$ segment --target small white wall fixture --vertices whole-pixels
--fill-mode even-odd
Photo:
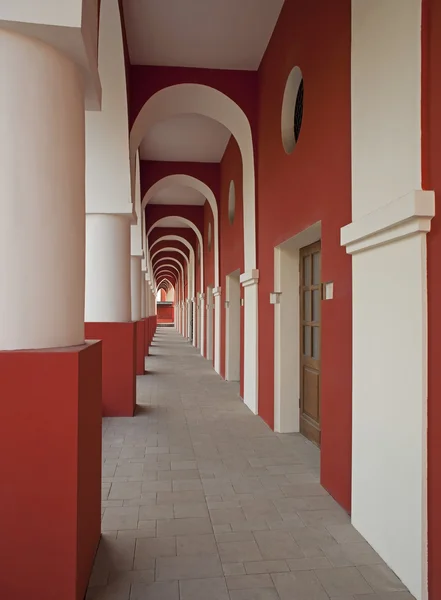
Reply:
[[[283,433],[299,432],[300,421],[299,412],[300,388],[300,312],[299,289],[299,250],[321,239],[321,224],[317,223],[274,248],[274,288],[276,292],[271,294],[270,301],[274,306],[274,427],[276,432]]]
[[[225,359],[226,373],[226,381],[240,381],[240,347],[241,325],[240,285],[240,271],[238,270],[226,276],[226,296],[228,305],[226,307],[226,338],[225,347],[226,355]]]

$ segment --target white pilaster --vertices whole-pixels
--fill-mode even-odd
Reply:
[[[0,350],[31,349],[77,345],[84,343],[84,281],[85,209],[84,104],[82,79],[74,63],[50,46],[31,38],[0,30],[0,68],[2,83],[0,102],[0,276],[2,290],[0,297]]]
[[[214,325],[214,368],[217,373],[220,374],[221,356],[221,316],[222,312],[221,307],[221,287],[217,287],[213,289],[214,305],[215,303],[214,310],[215,316]]]
[[[352,520],[354,525],[393,570],[418,600],[427,599],[427,452],[427,339],[426,236],[434,210],[433,193],[421,191],[421,0],[352,0],[352,223],[342,230],[342,243],[352,255],[353,281],[353,395]]]
[[[248,407],[254,414],[258,414],[258,284],[259,274],[258,270],[253,270],[249,272],[241,274],[240,281],[244,289],[244,396],[243,400]]]
[[[141,307],[142,283],[141,256],[131,256],[131,317],[132,321],[139,321],[141,318]]]
[[[131,322],[130,232],[130,222],[127,217],[107,214],[87,214],[86,222],[86,322]]]

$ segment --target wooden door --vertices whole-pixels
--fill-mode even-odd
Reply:
[[[300,432],[319,447],[321,440],[320,417],[320,391],[321,315],[321,243],[317,242],[300,250],[300,377]]]

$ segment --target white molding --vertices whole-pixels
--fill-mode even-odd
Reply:
[[[259,279],[259,270],[257,269],[252,269],[251,271],[243,273],[240,276],[240,282],[243,287],[251,286],[252,285],[257,284],[257,283]]]
[[[351,223],[341,229],[341,245],[346,247],[347,254],[353,254],[406,237],[419,232],[426,233],[430,231],[431,220],[435,214],[435,195],[433,191],[416,190],[403,197],[397,199]]]
[[[213,296],[215,297],[217,296],[221,296],[221,287],[219,286],[214,288],[213,289]]]

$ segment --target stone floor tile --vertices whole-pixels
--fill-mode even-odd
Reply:
[[[157,536],[174,536],[192,534],[200,534],[213,533],[212,525],[208,518],[178,518],[180,519],[160,520],[157,524]]]
[[[274,588],[253,588],[255,589],[231,590],[230,593],[230,600],[281,600],[277,592]],[[293,600],[292,596],[289,600]]]
[[[230,599],[225,580],[222,576],[217,578],[197,579],[193,579],[181,581],[179,585],[180,589],[180,600],[230,600]]]
[[[218,551],[214,535],[210,534],[205,534],[201,535],[186,535],[177,537],[177,555],[199,555],[203,556],[209,554],[218,554]]]
[[[86,596],[86,600],[129,600],[130,596],[130,590],[131,584],[128,582],[124,582],[120,583],[115,583],[104,586],[91,587],[89,588]]]
[[[335,539],[338,543],[342,543],[363,542],[365,541],[359,532],[350,524],[338,524],[336,525],[330,525],[326,528],[329,532]]]
[[[201,491],[182,491],[178,492],[158,492],[157,497],[157,501],[158,505],[191,503],[192,504],[205,502],[205,494]]]
[[[283,560],[266,560],[260,561],[246,562],[244,566],[247,574],[265,574],[283,572],[289,572],[289,567],[287,561]]]
[[[179,585],[177,581],[171,582],[161,582],[149,584],[138,583],[136,584],[132,584],[130,600],[179,600]]]
[[[203,489],[201,481],[198,479],[191,480],[172,480],[172,492],[187,491],[198,491]]]
[[[103,531],[117,531],[125,529],[133,529],[137,528],[139,512],[139,509],[135,507],[110,507],[105,509],[102,524]]]
[[[272,575],[274,583],[281,600],[329,600],[329,597],[317,577],[314,571],[300,571],[295,573],[280,573]]]
[[[164,519],[169,519],[173,518],[174,514],[172,505],[147,505],[139,507],[139,521],[157,520]]]
[[[115,473],[115,477],[136,477],[140,480],[142,479],[143,469],[143,465],[136,463],[128,463],[121,465],[117,466]]]
[[[304,554],[291,535],[285,531],[259,531],[254,533],[255,538],[264,559],[276,559],[299,558],[303,558]]]
[[[194,504],[189,503],[185,504],[174,504],[174,518],[187,518],[208,517],[209,515],[207,507],[205,503],[196,503]]]
[[[213,524],[218,525],[228,524],[235,523],[245,520],[245,516],[243,510],[240,508],[227,508],[225,509],[210,509],[210,517]]]
[[[384,564],[381,558],[366,541],[362,541],[360,542],[336,544],[329,546],[323,545],[322,548],[324,553],[332,564],[334,567],[355,566],[369,565]]]
[[[311,557],[313,558],[308,558],[288,559],[287,562],[290,570],[293,571],[312,570],[326,568],[332,568],[334,565],[325,557]]]
[[[158,558],[156,561],[156,581],[181,580],[203,578],[223,577],[223,572],[220,560],[217,555],[211,555],[201,556],[182,556],[167,558]]]
[[[141,497],[141,492],[142,482],[127,482],[125,483],[112,483],[112,485],[108,497],[109,500],[127,500]]]
[[[222,565],[223,567],[224,574],[226,577],[230,576],[245,575],[246,573],[244,566],[242,563],[225,563]]]
[[[215,532],[216,541],[219,543],[226,542],[252,541],[255,541],[254,537],[252,532],[248,531],[239,532],[235,532],[229,531],[231,532],[224,532],[219,533]]]
[[[323,569],[315,571],[316,575],[330,597],[336,596],[341,596],[345,594],[368,594],[373,591],[359,571],[354,567],[345,567],[341,568]]]
[[[257,588],[273,588],[274,584],[269,574],[248,574],[246,575],[230,576],[226,578],[228,590],[248,589]]]
[[[218,544],[219,552],[222,562],[240,562],[262,560],[262,556],[258,546],[255,541],[248,541],[246,542],[232,542],[220,543]]]
[[[380,565],[360,566],[358,569],[373,590],[379,593],[405,591],[406,589],[402,582],[399,579],[385,564]]]
[[[161,481],[156,480],[152,481],[147,481],[142,483],[142,492],[145,493],[170,492],[172,491],[172,481]]]
[[[144,570],[154,568],[155,565],[153,559],[163,557],[176,556],[176,540],[174,537],[168,538],[165,537],[161,538],[145,538],[137,539],[136,542],[134,565],[135,570],[140,569]]]

